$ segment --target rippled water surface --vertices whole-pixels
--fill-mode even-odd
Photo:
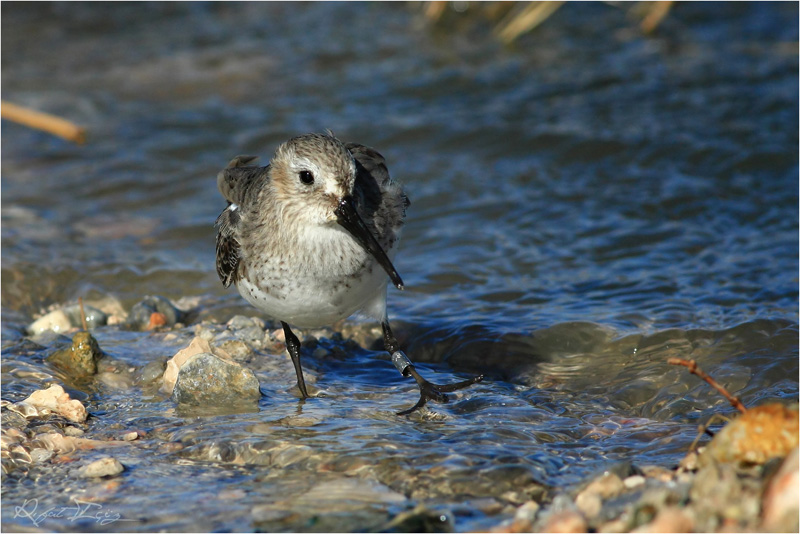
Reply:
[[[3,400],[17,401],[50,383],[66,384],[90,409],[87,437],[104,440],[132,428],[147,431],[147,438],[112,452],[127,468],[120,485],[102,495],[104,506],[133,521],[101,525],[52,519],[39,526],[52,530],[386,530],[393,516],[422,503],[458,531],[490,528],[514,512],[505,505],[569,487],[597,470],[619,461],[670,466],[685,452],[701,420],[733,409],[699,380],[665,363],[670,356],[693,358],[748,404],[798,398],[798,9],[795,3],[678,4],[655,35],[645,39],[622,10],[605,4],[567,4],[540,28],[507,47],[500,44],[481,15],[448,13],[441,25],[430,25],[415,6],[401,3],[230,4],[2,4],[2,99],[61,115],[87,127],[89,141],[80,147],[4,121],[2,125],[2,236]],[[395,416],[416,400],[415,386],[397,375],[369,327],[352,321],[345,327],[362,333],[362,347],[331,334],[305,353],[306,377],[323,394],[300,405],[291,390],[293,374],[287,355],[260,353],[246,364],[256,372],[265,398],[246,413],[187,410],[135,383],[76,385],[42,360],[49,348],[31,348],[24,327],[49,306],[112,295],[128,309],[147,294],[192,301],[194,318],[174,335],[138,333],[107,325],[93,332],[106,352],[134,371],[187,345],[201,320],[220,331],[233,315],[258,315],[232,290],[223,289],[214,271],[214,218],[225,205],[216,189],[215,174],[235,154],[259,154],[266,161],[278,143],[294,135],[324,129],[379,149],[413,200],[396,265],[408,289],[389,292],[389,310],[407,354],[440,382],[480,372],[488,378],[425,415]],[[29,527],[13,508],[33,497],[49,505],[102,490],[76,484],[67,463],[3,478],[4,526]]]

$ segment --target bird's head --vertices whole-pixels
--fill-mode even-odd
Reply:
[[[270,163],[270,175],[276,198],[280,205],[281,217],[294,220],[294,224],[325,226],[338,225],[349,233],[385,270],[395,286],[402,289],[403,284],[393,265],[368,227],[358,213],[354,193],[357,170],[356,160],[343,143],[331,134],[305,134],[291,139],[279,146]]]

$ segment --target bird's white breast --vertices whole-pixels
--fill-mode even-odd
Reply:
[[[329,325],[360,311],[381,320],[385,312],[385,290],[388,280],[386,273],[368,253],[348,234],[337,226],[310,228],[298,236],[295,243],[272,251],[262,250],[256,255],[246,259],[248,275],[237,282],[239,293],[254,306],[274,318],[301,327],[316,327]],[[393,250],[386,253],[393,257]]]

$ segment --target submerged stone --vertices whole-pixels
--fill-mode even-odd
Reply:
[[[69,348],[57,350],[46,359],[59,367],[77,376],[90,376],[97,373],[97,361],[103,354],[95,338],[88,332],[82,331],[75,334],[72,339],[72,344]]]
[[[423,505],[417,505],[414,509],[402,512],[396,516],[387,524],[381,528],[382,531],[389,532],[417,532],[440,533],[454,532],[455,528],[453,519],[450,514],[439,510],[431,509]]]
[[[95,478],[118,475],[124,471],[124,466],[119,461],[112,457],[106,457],[93,462],[82,468],[79,472],[80,476],[88,478]]]
[[[179,403],[195,405],[202,405],[211,404],[216,406],[227,404],[237,404],[245,402],[256,402],[261,396],[258,381],[252,371],[241,366],[234,362],[225,360],[210,353],[206,352],[193,355],[180,367],[172,394],[172,398]]]
[[[53,385],[45,390],[37,390],[24,400],[8,407],[27,417],[36,417],[53,413],[58,414],[73,422],[84,422],[87,417],[86,409],[80,401],[75,399],[71,399],[61,386],[57,385]]]
[[[138,384],[150,384],[162,377],[165,371],[167,362],[162,359],[149,362],[144,367],[137,371],[135,379]]]

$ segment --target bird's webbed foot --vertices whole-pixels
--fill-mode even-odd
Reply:
[[[422,408],[430,400],[441,403],[445,403],[449,402],[449,398],[446,394],[465,388],[482,380],[484,375],[479,375],[466,380],[450,384],[442,385],[435,384],[428,381],[417,372],[414,366],[402,351],[397,351],[392,354],[392,361],[404,376],[410,376],[414,378],[420,390],[420,399],[414,406],[406,410],[397,413],[400,415],[407,415]]]

